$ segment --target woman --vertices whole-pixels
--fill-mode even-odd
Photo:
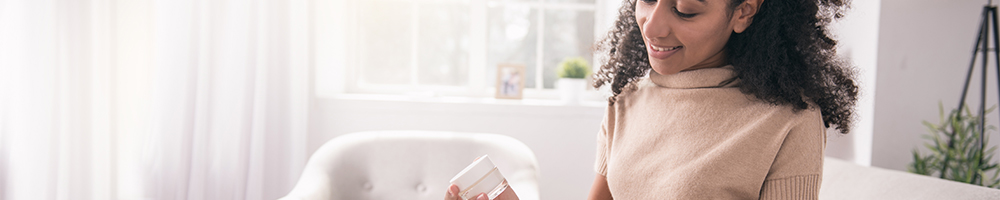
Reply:
[[[608,53],[610,59],[595,76],[595,87],[610,86],[612,92],[606,116],[597,140],[596,176],[590,194],[591,199],[818,199],[827,127],[833,125],[842,133],[848,133],[858,90],[848,66],[836,58],[836,41],[827,34],[826,27],[831,20],[839,17],[847,3],[841,0],[658,0],[625,0],[614,28],[599,47]],[[454,198],[455,186],[450,188],[445,198]],[[497,197],[516,199],[512,191]]]

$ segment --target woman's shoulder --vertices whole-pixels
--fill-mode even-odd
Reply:
[[[792,119],[809,118],[821,118],[821,113],[819,108],[817,104],[811,102],[807,102],[808,107],[804,108],[798,108],[794,105],[781,103],[774,103],[766,102],[762,100],[751,98],[752,103],[751,104],[760,109],[767,110],[771,111],[775,117],[780,117]]]
[[[783,123],[784,127],[791,128],[801,128],[814,129],[816,128],[825,129],[825,125],[824,125],[821,111],[816,103],[808,102],[809,106],[807,108],[801,109],[789,104],[777,104],[762,102],[760,104],[768,104],[767,109],[773,110],[768,116],[771,120],[769,121],[779,122]]]
[[[752,97],[751,95],[743,95],[747,97],[737,100],[733,100],[728,103],[716,103],[705,108],[707,110],[714,110],[720,115],[715,115],[728,119],[724,119],[733,122],[739,122],[771,126],[783,129],[790,129],[796,127],[819,127],[823,126],[821,111],[816,104],[809,102],[809,106],[803,109],[800,109],[790,104],[783,104],[766,102]]]
[[[642,89],[644,90],[653,84],[649,81],[648,76],[647,77],[643,77],[631,83],[626,87],[622,88],[622,90],[619,94],[614,97],[614,102],[613,104],[617,107],[623,107],[623,105],[632,105],[634,100],[637,93],[643,93]]]
[[[822,124],[822,116],[818,105],[807,100],[808,107],[800,109],[790,104],[773,103],[758,99],[751,95],[741,92],[738,87],[696,88],[681,89],[661,87],[652,82],[648,76],[638,80],[628,89],[624,90],[617,96],[613,105],[617,111],[624,112],[632,109],[651,110],[674,111],[691,114],[698,114],[702,116],[713,116],[737,120],[742,119],[759,119],[776,122],[801,123],[805,121],[818,121]]]

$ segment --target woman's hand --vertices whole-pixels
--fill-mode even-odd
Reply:
[[[511,187],[507,187],[504,191],[499,194],[494,200],[519,200],[519,199]],[[452,184],[449,187],[444,200],[463,200],[458,194],[460,190],[457,185]],[[475,200],[489,200],[485,193],[481,193],[475,197]]]
[[[445,200],[464,200],[460,198],[462,197],[458,197],[459,187],[453,184],[449,186],[447,192],[446,190]]]

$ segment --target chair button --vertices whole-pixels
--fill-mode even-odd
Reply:
[[[363,185],[363,189],[366,191],[371,191],[373,189],[373,185],[369,182],[365,182]]]
[[[424,184],[420,183],[418,185],[417,183],[416,190],[417,192],[421,192],[422,193],[427,191],[427,187]]]

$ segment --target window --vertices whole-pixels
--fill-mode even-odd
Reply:
[[[496,66],[502,63],[523,64],[527,70],[525,87],[526,98],[534,98],[531,93],[544,93],[546,89],[552,89],[557,78],[555,69],[559,62],[568,57],[581,57],[593,61],[592,46],[595,40],[595,0],[364,0],[348,4],[356,8],[351,17],[353,21],[347,41],[353,52],[348,59],[347,92],[400,94],[417,92],[441,95],[476,96],[492,96],[495,84]]]

